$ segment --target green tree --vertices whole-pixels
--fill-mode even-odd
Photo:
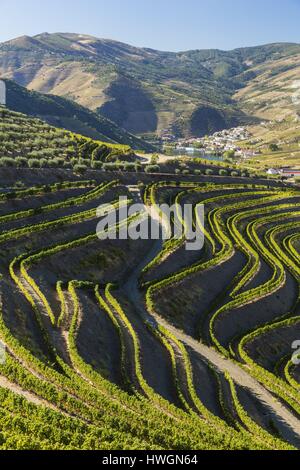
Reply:
[[[152,165],[156,165],[158,163],[159,159],[159,155],[156,153],[152,155],[151,158],[150,164]]]
[[[269,150],[272,152],[275,152],[279,150],[279,146],[275,143],[271,143],[269,146]]]

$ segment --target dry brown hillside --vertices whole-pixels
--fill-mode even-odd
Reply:
[[[45,34],[33,38],[24,36],[0,45],[0,75],[13,80],[30,89],[71,98],[80,104],[99,112],[130,132],[138,134],[165,133],[170,132],[180,135],[202,135],[241,123],[251,121],[255,116],[271,119],[294,112],[293,99],[300,63],[300,44],[276,44],[230,51],[200,50],[172,53],[134,47],[114,41],[73,34]]]

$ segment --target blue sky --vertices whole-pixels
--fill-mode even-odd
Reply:
[[[138,46],[151,47],[156,49],[177,51],[191,49],[213,48],[228,49],[274,42],[300,42],[300,0],[101,0],[0,0],[0,42],[25,34],[33,35],[43,32],[75,32],[89,34],[103,38],[110,38]]]

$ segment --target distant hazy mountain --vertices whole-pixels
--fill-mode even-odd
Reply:
[[[112,143],[118,143],[130,145],[133,149],[150,151],[154,150],[152,146],[121,128],[111,121],[106,118],[83,107],[70,100],[61,97],[50,95],[45,95],[34,91],[30,91],[11,81],[5,79],[7,91],[7,107],[12,110],[20,112],[32,116],[36,116],[57,127],[64,128],[94,139]]]
[[[43,34],[33,37],[26,36],[0,44],[0,76],[14,80],[19,84],[43,93],[49,93],[70,98],[82,105],[100,113],[133,134],[156,133],[162,134],[170,131],[179,135],[201,135],[240,123],[251,121],[257,117],[265,119],[283,117],[295,112],[292,99],[295,89],[295,82],[300,76],[300,44],[281,43],[230,51],[210,50],[198,50],[174,53],[134,47],[114,41],[75,34]]]

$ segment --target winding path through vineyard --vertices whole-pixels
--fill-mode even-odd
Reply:
[[[162,239],[155,242],[153,247],[149,254],[142,260],[138,266],[132,273],[123,288],[126,293],[137,310],[143,317],[147,321],[156,326],[158,324],[162,325],[173,334],[175,335],[177,339],[187,345],[216,367],[219,371],[228,372],[234,381],[244,387],[250,390],[272,410],[272,412],[291,428],[291,439],[293,440],[292,433],[296,434],[300,439],[300,420],[297,418],[284,406],[265,388],[244,369],[236,363],[225,358],[215,350],[194,339],[175,327],[160,316],[156,315],[150,314],[145,307],[145,301],[143,298],[138,286],[141,273],[146,266],[159,254],[162,249],[163,243]],[[139,203],[144,204],[137,187],[128,186],[129,191],[135,195],[139,194]],[[158,214],[154,221],[161,220]],[[149,211],[149,216],[154,213]]]

